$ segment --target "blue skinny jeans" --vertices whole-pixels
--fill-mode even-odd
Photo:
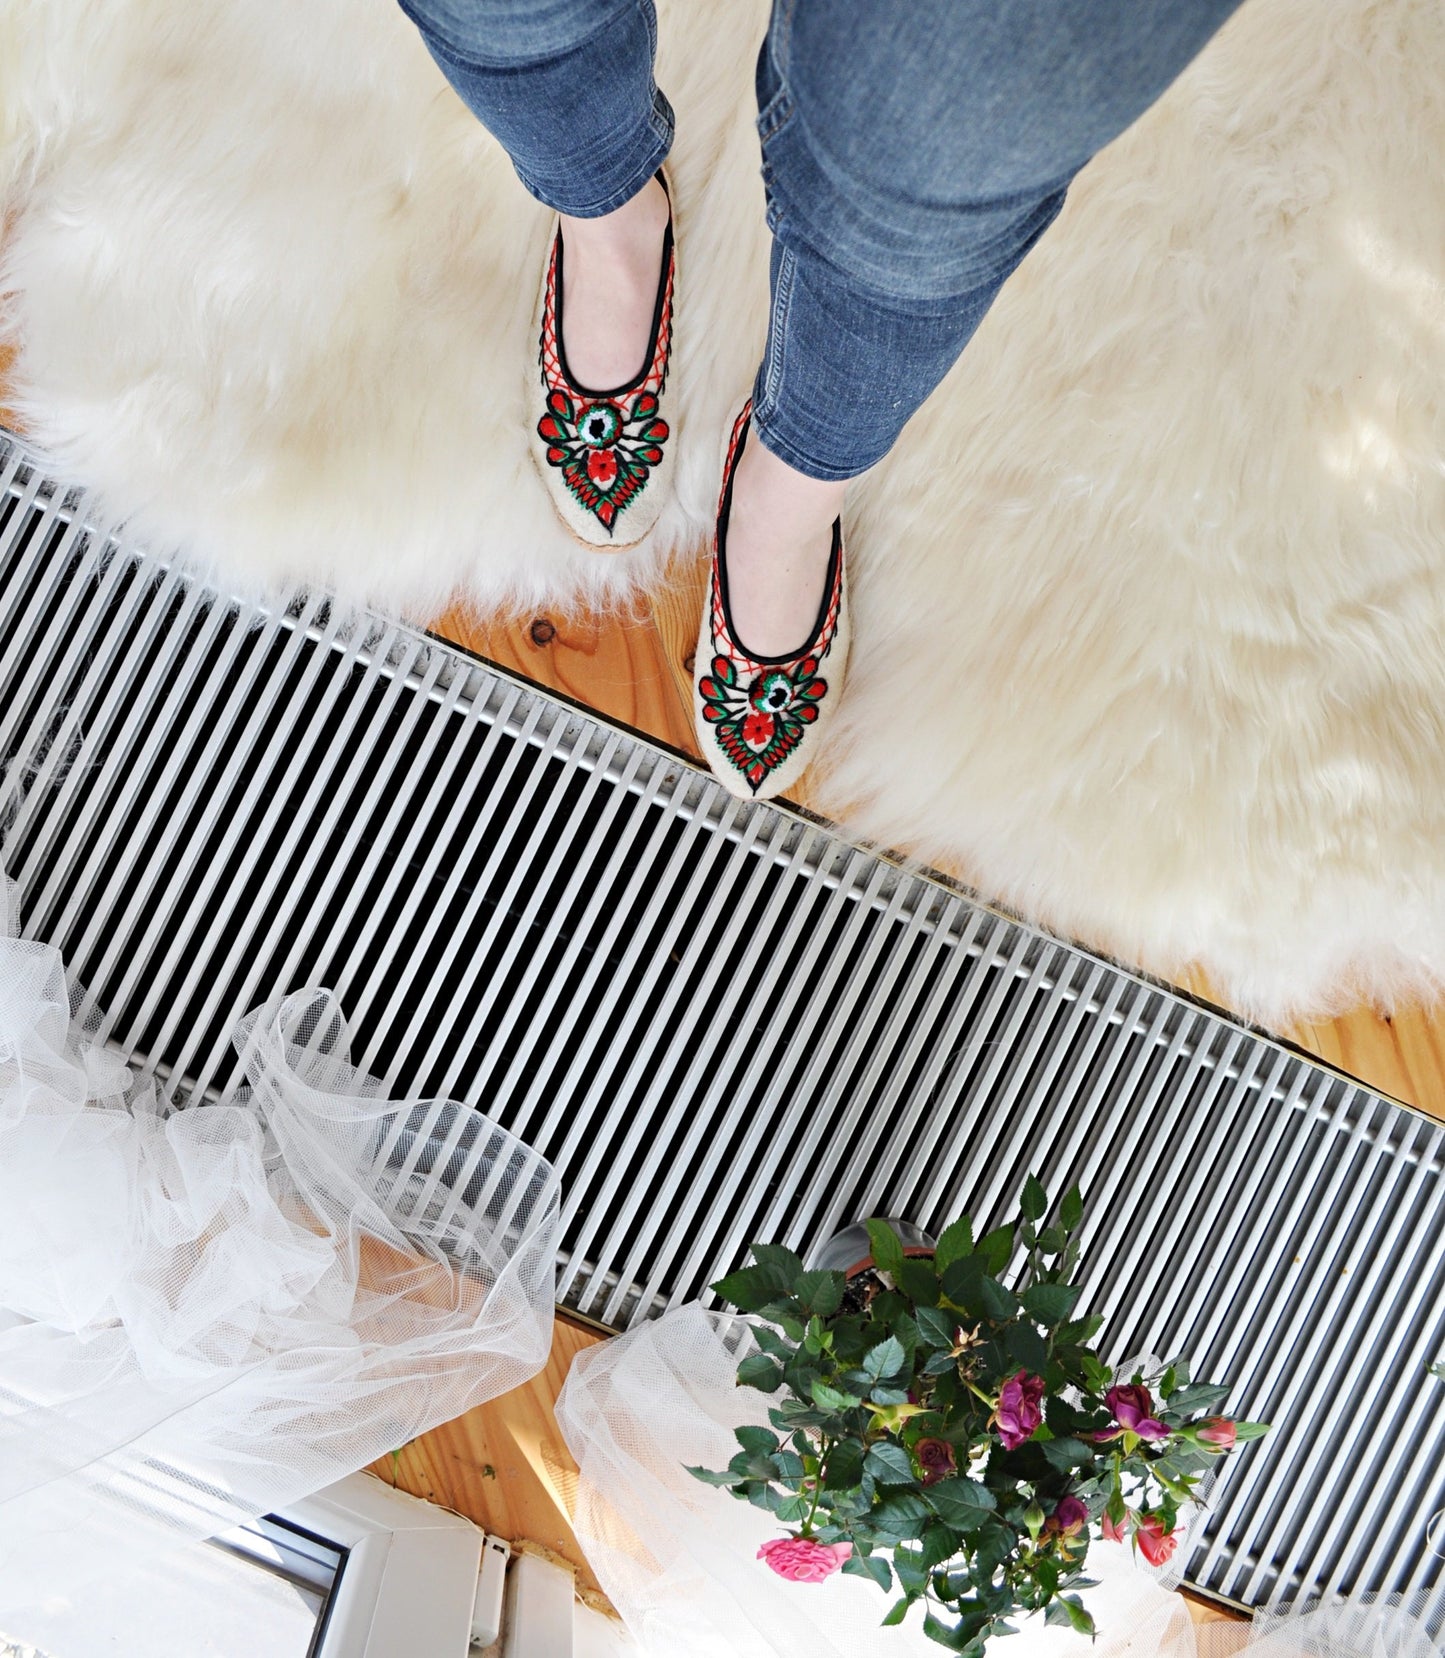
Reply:
[[[1055,218],[1074,174],[1158,98],[1240,0],[776,0],[755,70],[762,166],[772,243],[768,339],[754,385],[754,428],[763,445],[804,474],[829,481],[853,477],[879,461],[967,344],[1003,283]],[[673,143],[674,112],[653,78],[657,21],[652,0],[398,0],[459,95],[506,149],[524,186],[543,203],[573,217],[599,216],[622,205],[651,179]]]

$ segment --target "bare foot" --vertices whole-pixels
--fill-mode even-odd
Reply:
[[[664,234],[670,213],[667,195],[655,177],[642,190],[616,211],[592,220],[562,216],[563,262],[563,342],[570,376],[584,388],[606,391],[634,380],[645,366],[656,302]]]
[[[813,636],[822,602],[832,540],[832,526],[841,509],[847,483],[812,480],[766,450],[750,430],[735,471],[725,547],[729,607],[737,642],[747,652],[777,659],[801,651]]]

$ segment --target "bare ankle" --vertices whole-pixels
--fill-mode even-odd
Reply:
[[[817,480],[800,473],[761,446],[754,434],[745,447],[735,473],[726,549],[730,608],[739,643],[765,657],[780,657],[806,648],[815,629],[822,604],[835,521],[841,510],[847,483]]]
[[[563,273],[563,344],[570,374],[579,385],[601,390],[626,384],[646,361],[659,275],[659,265],[669,213],[667,194],[655,178],[623,206],[597,219],[576,219],[562,215]]]

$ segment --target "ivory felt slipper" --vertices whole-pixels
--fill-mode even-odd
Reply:
[[[736,419],[726,453],[714,539],[710,582],[695,659],[694,703],[697,737],[711,769],[728,790],[743,799],[768,799],[791,788],[819,750],[819,739],[839,701],[844,681],[850,634],[847,606],[841,521],[835,519],[831,554],[815,628],[804,647],[784,659],[753,655],[737,637],[730,615],[726,559],[726,542],[735,470],[746,440],[751,414],[750,401]]]
[[[604,550],[625,547],[641,539],[656,521],[667,496],[671,458],[670,428],[662,412],[672,341],[675,274],[674,224],[671,210],[664,237],[650,342],[643,366],[635,379],[605,392],[581,386],[569,372],[563,340],[564,249],[559,218],[554,228],[537,307],[541,401],[544,406],[530,447],[543,481],[563,522],[581,541]],[[662,173],[658,173],[671,204],[672,194]]]

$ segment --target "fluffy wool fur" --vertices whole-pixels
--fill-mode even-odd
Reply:
[[[1272,1020],[1350,999],[1438,992],[1445,977],[1445,13],[1435,0],[1251,0],[1163,101],[1080,177],[1062,217],[1009,285],[961,362],[849,509],[856,639],[849,693],[829,745],[823,798],[858,831],[963,865],[983,890],[1035,918],[1164,973],[1199,959],[1234,1001]],[[523,422],[532,308],[548,224],[387,0],[0,0],[0,197],[8,209],[5,332],[20,345],[15,402],[37,438],[153,538],[182,543],[241,587],[324,583],[382,608],[426,616],[460,592],[485,609],[605,598],[660,581],[673,555],[696,558],[715,501],[717,453],[762,348],[767,265],[749,70],[766,18],[759,0],[663,3],[659,76],[681,116],[674,168],[682,224],[675,379],[676,501],[641,548],[611,558],[580,549],[558,525],[526,459]]]

